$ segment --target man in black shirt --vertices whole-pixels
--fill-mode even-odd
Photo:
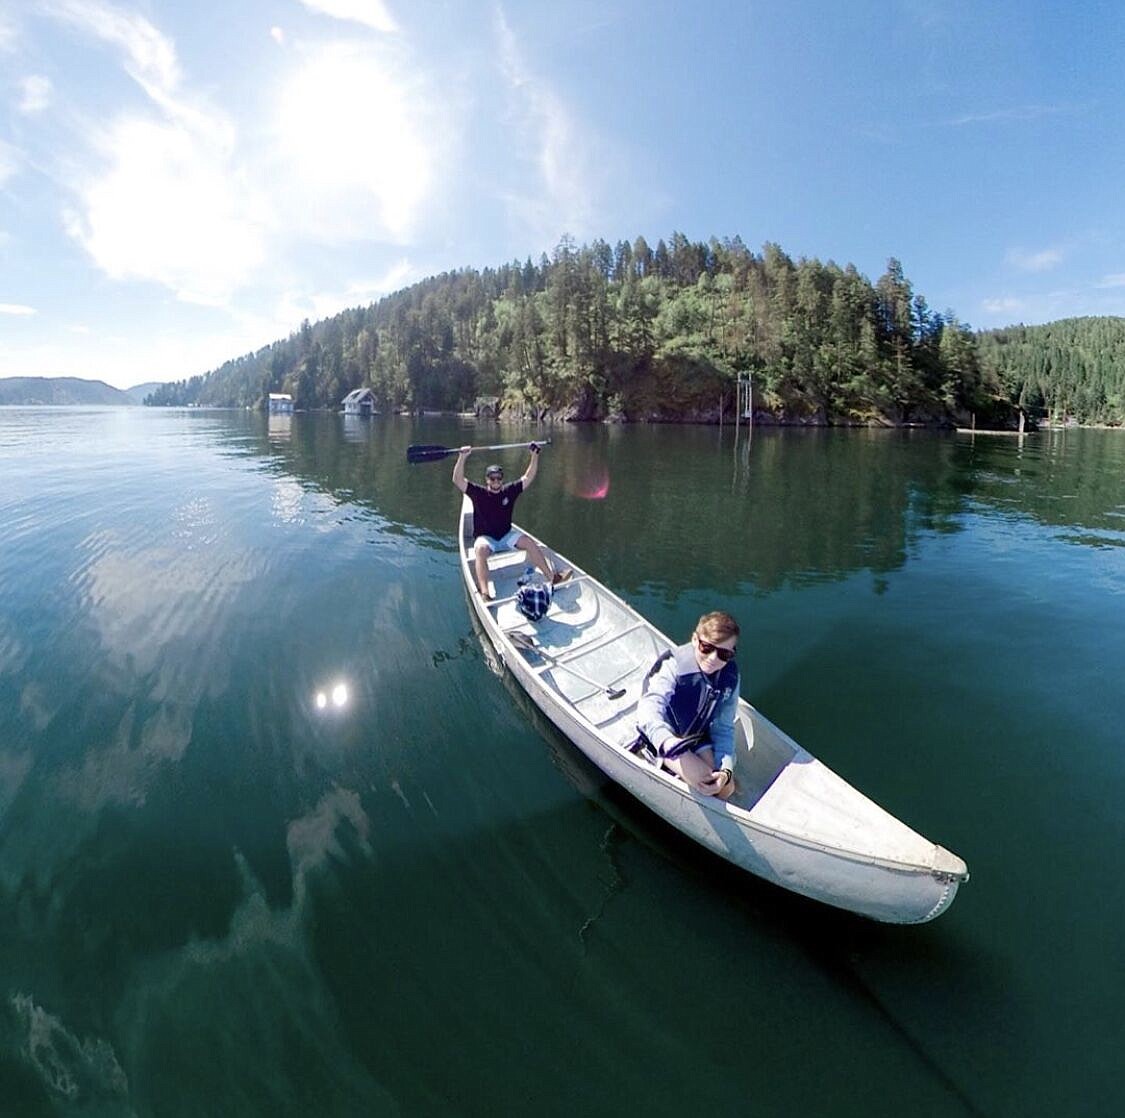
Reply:
[[[540,447],[535,442],[529,443],[530,459],[523,477],[507,485],[503,484],[504,471],[500,465],[489,465],[485,472],[486,486],[465,479],[465,462],[472,451],[472,446],[460,447],[452,476],[453,484],[472,501],[474,512],[474,545],[476,577],[482,596],[489,599],[487,558],[493,552],[514,549],[524,549],[529,560],[551,582],[557,584],[570,576],[570,571],[553,572],[538,543],[531,536],[512,528],[512,512],[516,499],[533,481],[537,472]]]

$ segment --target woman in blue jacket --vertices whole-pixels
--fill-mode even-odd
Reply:
[[[646,689],[637,707],[638,729],[665,766],[701,793],[727,799],[734,791],[734,729],[741,679],[734,659],[740,630],[737,621],[727,612],[715,611],[700,617],[689,643],[664,653],[650,671]]]

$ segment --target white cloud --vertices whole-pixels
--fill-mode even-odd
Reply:
[[[397,31],[398,27],[385,4],[380,0],[302,0],[303,5],[311,11],[341,20],[359,23],[380,32],[391,33]]]
[[[380,278],[351,282],[343,290],[303,295],[289,292],[283,299],[276,316],[280,323],[286,324],[278,333],[283,333],[292,329],[305,318],[314,321],[332,316],[348,308],[369,305],[384,296],[400,289],[420,275],[408,260],[404,258],[393,265]]]
[[[150,280],[168,287],[186,302],[221,303],[250,278],[264,260],[267,209],[248,184],[248,178],[236,158],[237,131],[226,115],[195,102],[184,91],[174,44],[143,17],[95,0],[45,0],[44,11],[87,35],[117,48],[124,70],[142,87],[154,108],[148,113],[123,114],[101,126],[87,126],[88,151],[76,151],[71,160],[86,168],[68,172],[77,201],[63,213],[67,230],[85,249],[98,267],[112,278]]]
[[[948,125],[959,126],[981,123],[996,123],[1035,120],[1040,118],[1078,111],[1081,106],[1065,105],[1046,105],[1032,104],[1000,110],[967,113],[947,121]]]
[[[19,355],[24,364],[60,373],[80,362],[91,373],[90,348],[99,353],[97,374],[115,384],[181,377],[207,369],[293,329],[303,317],[321,318],[348,306],[363,305],[403,285],[414,273],[407,259],[375,265],[390,268],[383,278],[346,271],[335,290],[310,291],[296,276],[308,275],[303,251],[314,245],[345,246],[355,241],[409,243],[425,222],[430,236],[445,204],[435,186],[457,180],[444,170],[459,152],[461,104],[451,95],[434,91],[406,42],[385,43],[362,34],[359,41],[318,44],[291,39],[279,26],[269,32],[287,50],[276,55],[283,69],[277,84],[257,87],[267,115],[238,121],[195,90],[181,69],[174,42],[141,16],[98,0],[42,0],[40,10],[78,31],[89,43],[108,45],[114,63],[135,80],[143,95],[95,120],[74,117],[73,143],[60,146],[55,179],[69,194],[63,213],[65,229],[103,273],[118,281],[138,280],[163,285],[185,302],[223,309],[224,325],[210,322],[190,338],[147,338],[145,368],[138,368],[131,351],[95,329],[97,346],[78,351],[61,347],[66,331]],[[276,303],[286,284],[306,294],[283,299],[284,322],[260,308]],[[0,175],[13,174],[23,159],[0,143]],[[332,11],[343,19],[352,8],[337,3]]]
[[[38,311],[34,308],[26,305],[18,304],[0,303],[0,314],[18,317],[26,317],[35,315]]]
[[[122,389],[142,382],[178,380],[216,368],[233,357],[254,350],[293,329],[293,323],[281,325],[269,319],[237,319],[233,326],[224,310],[195,306],[182,309],[187,318],[164,329],[142,322],[126,336],[95,323],[92,328],[70,326],[40,334],[39,341],[0,346],[0,376],[75,376],[86,379],[98,379]],[[26,320],[28,330],[34,329],[33,320]]]
[[[983,308],[988,312],[993,314],[1008,313],[1015,313],[1021,310],[1024,305],[1022,300],[1012,297],[1003,297],[999,298],[987,298],[981,301]]]
[[[19,112],[26,115],[32,115],[41,112],[50,105],[52,97],[52,84],[48,78],[38,75],[33,75],[24,79],[20,84],[21,97],[18,106]]]
[[[1059,264],[1063,258],[1063,251],[1058,248],[1050,248],[1034,252],[1026,252],[1022,250],[1012,250],[1008,256],[1009,262],[1022,271],[1039,272],[1050,270]]]
[[[561,99],[525,65],[519,42],[500,9],[496,14],[496,32],[499,43],[501,69],[512,93],[512,111],[517,119],[522,137],[530,146],[539,177],[538,190],[532,194],[510,194],[508,200],[515,216],[530,227],[531,236],[540,243],[549,243],[564,231],[581,236],[593,227],[596,208],[595,193],[598,176],[588,145],[591,130],[577,123]]]
[[[1104,276],[1102,280],[1096,285],[1099,288],[1112,288],[1125,287],[1125,273],[1116,273]]]
[[[977,325],[1001,325],[1015,321],[1030,323],[1045,322],[1063,318],[1091,315],[1120,315],[1124,312],[1120,287],[1098,293],[1100,288],[1107,285],[1084,284],[1078,286],[1042,292],[1025,292],[1018,297],[1008,296],[983,300],[981,306],[986,316],[995,316],[988,322],[979,321]]]
[[[180,81],[180,70],[173,44],[142,16],[96,0],[44,0],[42,7],[46,13],[121,49],[126,57],[125,69],[155,100],[162,101],[175,90]]]
[[[20,158],[17,150],[0,139],[0,188],[15,175],[20,165]]]
[[[16,29],[7,13],[0,9],[0,51],[15,51],[17,42],[17,34]]]
[[[264,257],[263,205],[257,205],[232,160],[232,133],[219,122],[204,135],[185,123],[165,123],[125,118],[112,127],[103,142],[108,168],[80,187],[82,213],[68,215],[68,229],[106,273],[116,279],[146,279],[165,284],[186,301],[216,303],[226,300],[239,285],[247,281]]]
[[[368,238],[404,241],[410,238],[436,179],[436,165],[446,142],[447,129],[433,110],[431,95],[388,55],[355,45],[335,45],[317,50],[288,82],[280,97],[275,130],[277,168],[272,176],[287,227],[329,242]]]

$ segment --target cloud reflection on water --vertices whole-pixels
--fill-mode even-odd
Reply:
[[[369,823],[356,792],[338,786],[322,796],[311,810],[289,822],[286,835],[292,898],[289,906],[273,906],[242,853],[235,852],[243,898],[231,914],[226,935],[193,939],[138,966],[126,995],[124,1019],[132,1023],[126,1053],[128,1066],[144,1069],[144,1080],[155,1091],[169,1077],[190,1076],[199,1098],[227,1096],[232,1089],[281,1100],[316,1097],[326,1113],[397,1114],[398,1107],[350,1050],[315,952],[312,891],[315,879],[355,857],[370,858]],[[156,1100],[141,1089],[129,1101],[139,1107]],[[205,1053],[199,1049],[200,1021],[208,1021]],[[246,1059],[250,1044],[258,1058]],[[299,1050],[299,1061],[285,1056]]]
[[[268,1070],[271,1095],[287,1072],[292,1078],[282,1097],[300,1098],[310,1076],[322,1082],[325,1098],[347,1101],[365,1113],[393,1112],[389,1097],[352,1058],[342,1037],[310,944],[311,879],[330,865],[347,861],[351,853],[370,858],[369,822],[356,792],[338,786],[321,797],[311,810],[288,823],[286,841],[292,885],[290,905],[273,908],[245,858],[236,849],[233,853],[242,885],[242,899],[231,914],[225,936],[197,938],[136,963],[123,996],[129,1028],[117,1037],[118,1052],[104,1036],[82,1035],[43,1004],[44,996],[21,991],[10,994],[6,1014],[25,1058],[51,1098],[80,1106],[110,1099],[133,1112],[147,1112],[157,1101],[153,1066],[218,1084],[250,1083]],[[260,1064],[244,1059],[249,1037],[257,1050],[281,1050],[299,1038],[302,1060],[269,1059]],[[199,1057],[198,1030],[203,1020],[209,1021],[205,1066],[190,1066]],[[133,1070],[132,1084],[122,1065]]]

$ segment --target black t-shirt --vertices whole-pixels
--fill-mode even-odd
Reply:
[[[508,484],[495,493],[472,481],[467,482],[466,492],[472,502],[474,511],[474,536],[487,536],[498,541],[509,532],[512,526],[512,511],[516,500],[523,490],[522,479]]]

